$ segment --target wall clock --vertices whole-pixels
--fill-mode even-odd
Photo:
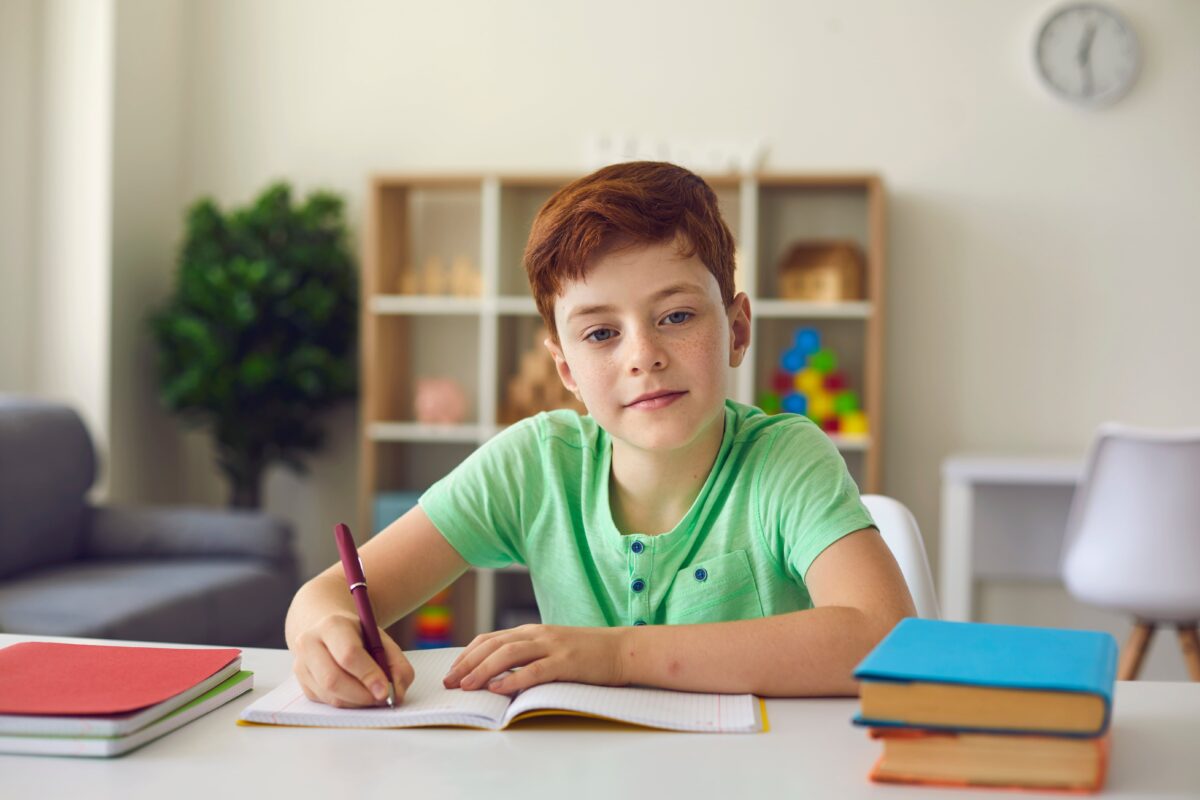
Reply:
[[[1134,30],[1117,11],[1101,3],[1070,3],[1053,11],[1040,26],[1035,39],[1034,58],[1039,77],[1056,96],[1086,107],[1108,106],[1126,94],[1136,79],[1140,64],[1140,49]]]

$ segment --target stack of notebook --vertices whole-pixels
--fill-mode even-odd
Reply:
[[[238,649],[185,649],[33,642],[24,642],[0,649],[0,753],[91,756],[114,756],[127,752],[174,730],[251,689],[252,673],[240,670],[241,655]]]
[[[1101,632],[914,619],[903,620],[858,666],[854,675],[860,682],[861,712],[853,722],[870,728],[870,736],[883,744],[883,754],[869,776],[875,781],[1087,791],[1098,791],[1104,783],[1110,742],[1109,727],[1118,648],[1112,636]]]

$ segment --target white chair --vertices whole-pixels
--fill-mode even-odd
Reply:
[[[1082,480],[1074,496],[1062,552],[1061,573],[1069,593],[1082,602],[1132,615],[1136,624],[1119,662],[1118,677],[1126,681],[1136,678],[1152,634],[1159,623],[1175,624],[1192,680],[1200,680],[1200,643],[1197,636],[1197,622],[1200,618],[1200,429],[1173,432],[1146,430],[1110,423],[1100,427],[1090,450]]]
[[[918,617],[929,619],[938,619],[940,615],[930,569],[921,535],[915,519],[907,507],[895,499],[885,496],[868,494],[860,497],[874,519],[879,529],[881,536],[890,549],[900,568],[914,602]]]

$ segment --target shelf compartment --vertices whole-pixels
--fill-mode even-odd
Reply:
[[[407,185],[381,178],[376,185],[377,204],[373,223],[377,230],[371,242],[377,267],[366,276],[368,295],[478,295],[482,293],[480,274],[482,262],[482,194],[480,181],[465,179],[432,180]],[[473,281],[456,277],[465,273],[475,276]]]
[[[466,409],[460,424],[478,424],[479,371],[478,364],[480,315],[431,315],[387,314],[370,316],[363,321],[368,328],[368,345],[364,357],[368,372],[364,384],[367,396],[365,425],[380,422],[416,422],[415,395],[418,380],[425,377],[450,378],[458,383],[465,395]],[[452,353],[457,357],[439,358],[439,354]],[[438,342],[437,347],[429,347],[430,342]]]
[[[500,255],[499,268],[499,295],[531,297],[527,275],[523,263],[523,255],[534,220],[545,202],[570,180],[551,177],[541,179],[507,180],[501,182],[499,238]]]
[[[791,186],[768,183],[759,186],[758,249],[759,260],[757,297],[782,299],[779,277],[780,262],[794,244],[806,241],[853,241],[861,251],[863,259],[863,279],[866,299],[872,299],[874,290],[870,282],[869,258],[871,243],[868,183],[860,185],[833,185]]]
[[[449,473],[476,449],[475,443],[421,441],[401,444],[390,442],[374,442],[369,444],[374,450],[378,492],[397,491],[422,492]]]

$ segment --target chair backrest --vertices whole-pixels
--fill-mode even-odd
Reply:
[[[1069,592],[1083,602],[1132,614],[1147,620],[1188,621],[1200,618],[1200,430],[1156,431],[1110,423],[1100,426],[1087,458],[1084,475],[1073,500],[1062,551],[1061,574]]]
[[[909,509],[897,500],[886,496],[868,494],[860,497],[874,519],[879,529],[881,536],[890,549],[902,572],[920,618],[938,619],[940,615],[929,565],[922,537],[915,519]]]

